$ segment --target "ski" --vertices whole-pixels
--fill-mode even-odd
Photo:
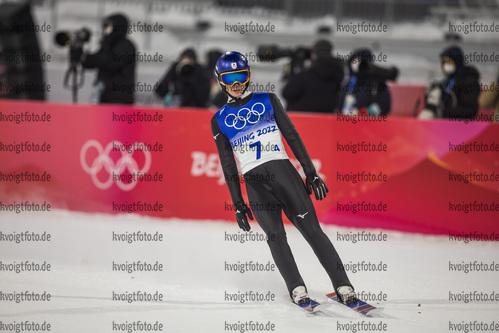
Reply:
[[[308,313],[315,313],[319,312],[324,308],[328,306],[327,304],[321,304],[316,301],[312,299],[309,300],[311,301],[305,303],[297,304],[291,300],[292,303],[299,307],[304,311]]]
[[[381,308],[377,308],[359,299],[351,303],[347,304],[343,303],[338,297],[335,292],[333,292],[326,295],[329,299],[336,301],[338,303],[348,307],[353,310],[366,316],[370,316],[382,310]]]

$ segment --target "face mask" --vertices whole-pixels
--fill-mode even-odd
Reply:
[[[360,65],[360,61],[355,60],[353,61],[352,62],[350,66],[352,71],[352,72],[357,73],[359,71]]]
[[[442,70],[443,74],[447,76],[453,74],[455,71],[455,65],[451,63],[445,62],[444,62],[442,66]]]
[[[113,25],[111,24],[107,24],[105,27],[103,32],[105,36],[107,36],[111,34],[113,30]]]

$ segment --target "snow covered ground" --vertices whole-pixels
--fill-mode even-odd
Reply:
[[[477,262],[471,268],[481,264],[499,264],[499,243],[452,241],[446,236],[435,237],[382,231],[386,241],[351,241],[358,230],[327,226],[323,227],[342,257],[356,290],[368,297],[380,296],[386,300],[370,302],[384,308],[381,318],[367,318],[334,303],[321,316],[307,314],[290,303],[283,280],[277,270],[236,272],[231,269],[248,261],[250,270],[256,262],[266,267],[273,263],[266,242],[252,239],[243,242],[237,224],[220,221],[194,221],[175,219],[166,220],[133,215],[96,215],[62,211],[43,213],[0,213],[0,331],[9,331],[21,322],[50,323],[52,332],[102,332],[125,331],[125,325],[137,322],[162,325],[162,332],[249,332],[269,328],[276,332],[382,332],[466,332],[464,324],[499,323],[499,301],[487,301],[474,299],[481,293],[498,295],[498,271],[454,271],[450,269],[465,269],[464,263]],[[328,277],[306,242],[292,226],[287,226],[288,238],[297,262],[312,297],[327,303],[324,293],[332,291]],[[139,291],[163,296],[161,301],[123,301],[116,298]],[[138,231],[152,235],[162,235],[162,241],[119,241]],[[124,264],[138,262],[156,265],[157,271],[120,271]],[[16,235],[27,231],[40,236],[50,234],[49,242],[15,241]],[[51,264],[50,271],[11,271],[27,261],[38,265]],[[17,294],[24,292],[51,295],[50,301],[25,301]],[[248,292],[265,296],[269,300],[240,300]],[[252,223],[252,235],[257,239],[264,235],[258,225]],[[470,302],[464,302],[470,292],[476,292]],[[374,265],[384,271],[365,271]],[[379,236],[380,230],[365,230]],[[19,303],[14,302],[13,297],[20,297]],[[130,326],[130,332],[140,331]]]

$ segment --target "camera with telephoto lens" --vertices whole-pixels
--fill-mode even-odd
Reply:
[[[84,27],[78,30],[60,30],[55,35],[55,43],[62,47],[68,47],[68,54],[69,66],[64,76],[63,85],[66,88],[72,90],[72,98],[74,104],[77,100],[77,91],[84,85],[84,70],[81,64],[83,53],[83,44],[89,41],[91,36],[91,32],[88,28]]]
[[[177,63],[177,65],[175,69],[177,75],[182,79],[186,79],[190,77],[193,73],[195,69],[195,66],[193,65],[193,61],[187,58],[183,59]]]
[[[91,36],[91,32],[88,28],[84,27],[78,30],[71,31],[66,30],[57,32],[55,36],[55,40],[56,44],[63,47],[65,46],[69,46],[72,48],[78,48],[82,47],[84,43],[89,41]]]
[[[396,80],[398,76],[399,72],[398,68],[394,66],[387,68],[378,66],[371,63],[369,63],[366,67],[364,74],[367,76],[372,77],[378,80],[383,81],[396,81]]]
[[[299,46],[294,49],[290,48],[282,48],[277,45],[262,45],[258,47],[257,53],[259,60],[263,62],[265,61],[269,62],[274,61],[281,58],[289,58],[290,60],[288,67],[285,71],[283,77],[285,80],[294,75],[302,71],[305,67],[305,61],[311,59],[311,47]]]

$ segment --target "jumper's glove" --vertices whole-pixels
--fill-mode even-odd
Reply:
[[[306,189],[308,193],[308,194],[312,194],[313,191],[317,200],[321,200],[325,198],[326,197],[326,193],[328,193],[328,189],[324,182],[317,173],[315,173],[307,175],[306,180]]]
[[[249,231],[250,230],[250,226],[247,219],[248,216],[250,220],[253,220],[253,216],[249,207],[243,202],[239,202],[234,205],[236,210],[236,219],[238,223],[239,227],[245,231]]]

